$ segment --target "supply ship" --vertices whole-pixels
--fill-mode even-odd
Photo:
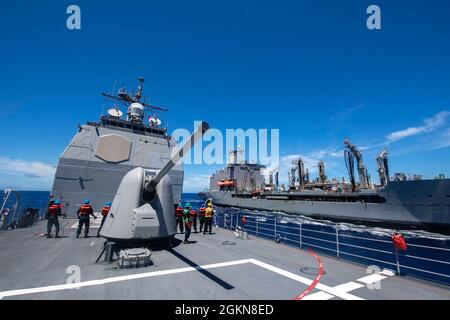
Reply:
[[[344,222],[353,222],[392,227],[414,228],[418,227],[442,231],[448,233],[450,229],[450,180],[440,173],[433,179],[424,179],[419,175],[408,176],[404,173],[395,173],[392,178],[389,173],[388,152],[384,149],[376,158],[380,183],[373,184],[363,161],[362,152],[346,138],[344,156],[349,177],[349,181],[328,178],[325,172],[325,164],[322,160],[318,164],[318,177],[310,180],[310,175],[305,166],[303,159],[299,158],[293,161],[291,169],[288,173],[288,186],[279,186],[279,172],[271,172],[267,183],[263,172],[266,167],[238,159],[238,151],[231,151],[227,167],[213,174],[210,180],[210,189],[201,193],[204,197],[213,199],[214,203],[218,205],[256,210],[274,211]],[[359,180],[358,182],[355,177],[355,164]]]

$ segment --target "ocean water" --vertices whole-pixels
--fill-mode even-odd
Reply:
[[[28,208],[32,208],[39,209],[39,216],[43,217],[47,203],[49,198],[50,192],[44,191],[18,191],[19,195],[12,193],[8,199],[5,207],[11,210],[8,216],[7,222],[10,223],[14,218],[18,223],[23,218]],[[0,189],[0,207],[3,203],[4,197],[4,191]]]
[[[416,230],[398,230],[405,236],[408,247],[406,252],[396,252],[392,244],[391,235],[395,230],[319,220],[315,220],[301,215],[295,216],[278,213],[244,210],[236,208],[225,208],[215,207],[214,225],[232,230],[243,229],[253,236],[261,237],[278,242],[281,245],[287,245],[304,249],[311,249],[318,253],[333,256],[337,256],[341,259],[359,263],[368,266],[376,266],[392,270],[401,274],[436,282],[450,286],[450,236]],[[9,222],[14,218],[18,221],[24,216],[27,208],[37,208],[42,218],[48,200],[49,192],[33,191],[20,191],[20,204],[16,211],[16,215],[7,217]],[[193,207],[197,209],[203,206],[204,201],[197,194],[185,193],[182,198],[184,203],[190,202]],[[15,195],[7,203],[7,208],[12,208],[15,204],[17,199]],[[2,202],[3,191],[0,191],[0,206]],[[243,215],[246,220],[244,225],[242,219]]]

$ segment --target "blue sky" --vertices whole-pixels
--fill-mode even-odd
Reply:
[[[177,128],[192,128],[194,120],[206,119],[214,128],[280,128],[281,175],[284,179],[292,157],[302,155],[312,166],[319,158],[326,161],[329,176],[341,177],[346,174],[342,154],[344,137],[348,137],[364,151],[365,161],[376,181],[375,156],[384,146],[388,146],[392,171],[423,174],[428,178],[440,172],[450,176],[450,3],[441,0],[413,1],[131,1],[30,1],[25,4],[15,1],[0,1],[0,135],[0,186],[24,189],[50,189],[57,159],[75,133],[77,123],[97,120],[104,104],[100,92],[111,90],[114,82],[134,88],[137,76],[146,77],[145,93],[151,96],[153,103],[168,105],[170,112],[161,116],[171,131]],[[186,167],[185,191],[195,191],[207,185],[207,176],[220,166],[190,165]],[[66,7],[71,4],[79,5],[82,12],[82,30],[70,31],[66,28]],[[368,30],[366,9],[371,3],[381,6],[382,30]]]

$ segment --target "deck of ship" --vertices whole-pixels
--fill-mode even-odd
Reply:
[[[220,299],[229,300],[252,299],[293,299],[306,289],[312,282],[319,270],[317,261],[309,252],[258,238],[239,239],[230,231],[213,228],[213,235],[193,234],[190,239],[197,242],[190,244],[182,244],[178,240],[174,249],[153,251],[152,256],[153,265],[146,267],[115,270],[111,264],[94,263],[102,248],[104,240],[93,237],[97,230],[92,228],[88,239],[74,237],[73,220],[63,220],[63,239],[48,239],[38,235],[45,232],[45,223],[41,222],[33,227],[0,233],[0,299],[87,299],[91,300],[120,299],[186,299],[201,300]],[[321,255],[325,273],[317,286],[305,299],[349,299],[450,299],[450,291],[445,287],[405,277],[398,277],[386,270],[379,274],[368,273],[366,267]],[[78,275],[80,269],[81,282],[73,284]],[[176,239],[182,239],[182,235],[177,235]]]

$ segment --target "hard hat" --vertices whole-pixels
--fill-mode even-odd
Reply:
[[[191,207],[191,205],[192,204],[188,203],[187,202],[186,207]]]
[[[90,200],[86,199],[82,202],[85,204],[90,204]]]
[[[112,204],[112,202],[107,202],[106,201],[105,206],[111,206]]]
[[[212,203],[209,202],[208,205],[208,207],[212,207]]]
[[[59,205],[61,202],[59,200],[55,200],[54,203],[55,205]]]

